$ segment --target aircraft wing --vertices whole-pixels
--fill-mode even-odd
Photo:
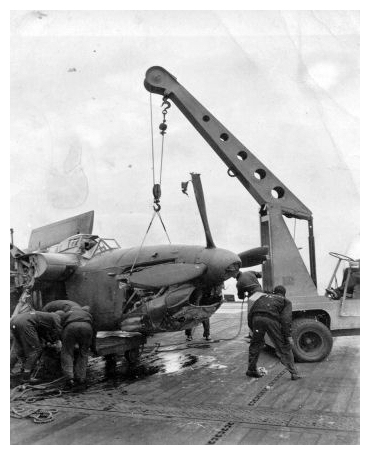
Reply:
[[[168,263],[166,264],[160,264],[140,270],[129,275],[129,281],[134,287],[145,288],[157,288],[179,284],[196,279],[205,273],[207,266],[203,264]]]

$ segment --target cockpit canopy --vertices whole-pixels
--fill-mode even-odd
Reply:
[[[59,243],[59,244],[49,248],[48,252],[61,253],[73,253],[82,255],[85,258],[91,258],[98,254],[100,254],[109,250],[120,248],[120,246],[115,239],[111,239],[101,238],[97,235],[83,234],[77,234],[66,239]]]

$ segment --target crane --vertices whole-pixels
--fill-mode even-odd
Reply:
[[[341,300],[334,301],[318,294],[316,270],[315,244],[312,213],[288,187],[223,125],[220,121],[177,81],[176,77],[160,66],[153,66],[147,70],[144,85],[149,92],[162,95],[165,100],[171,100],[206,141],[227,166],[229,176],[237,178],[260,206],[259,211],[261,246],[268,246],[269,254],[262,266],[263,286],[266,291],[271,291],[276,284],[283,284],[294,304],[293,315],[293,335],[294,343],[293,351],[297,360],[306,361],[315,361],[322,360],[330,353],[332,345],[332,336],[359,334],[359,298],[347,299],[345,295]],[[304,262],[286,223],[284,217],[307,221],[310,272]],[[340,261],[345,260],[343,255],[331,254]],[[338,270],[339,262],[334,273]]]

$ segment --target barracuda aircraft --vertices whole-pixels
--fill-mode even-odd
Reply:
[[[89,212],[33,230],[30,239],[28,250],[24,253],[11,244],[11,250],[16,260],[15,280],[18,288],[30,290],[33,297],[33,307],[41,309],[51,302],[69,301],[82,306],[89,305],[98,331],[115,331],[138,332],[144,335],[169,331],[181,331],[195,326],[213,314],[222,305],[222,286],[225,280],[236,275],[240,267],[249,267],[261,263],[266,257],[267,249],[262,247],[246,251],[238,255],[232,252],[215,246],[209,228],[200,178],[199,174],[192,174],[192,182],[206,237],[206,246],[170,245],[145,246],[121,249],[115,240],[102,238],[92,234],[94,212]]]

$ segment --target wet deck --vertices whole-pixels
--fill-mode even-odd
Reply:
[[[149,338],[141,366],[130,372],[123,363],[115,379],[105,380],[103,362],[98,358],[91,360],[89,368],[90,387],[83,393],[66,393],[57,398],[50,398],[28,406],[45,409],[56,408],[58,412],[52,422],[38,426],[29,419],[11,419],[11,444],[230,444],[261,445],[272,444],[359,444],[359,337],[344,337],[335,339],[331,355],[323,363],[298,365],[304,379],[294,382],[271,351],[263,351],[259,364],[268,370],[268,374],[260,379],[246,378],[245,373],[248,346],[245,337],[245,327],[235,339],[210,343],[203,342],[201,328],[197,328],[192,343],[185,345],[182,333],[166,334]],[[233,337],[238,332],[240,317],[238,304],[226,304],[211,318],[211,332],[214,340]],[[156,342],[161,342],[160,353],[149,352]]]

